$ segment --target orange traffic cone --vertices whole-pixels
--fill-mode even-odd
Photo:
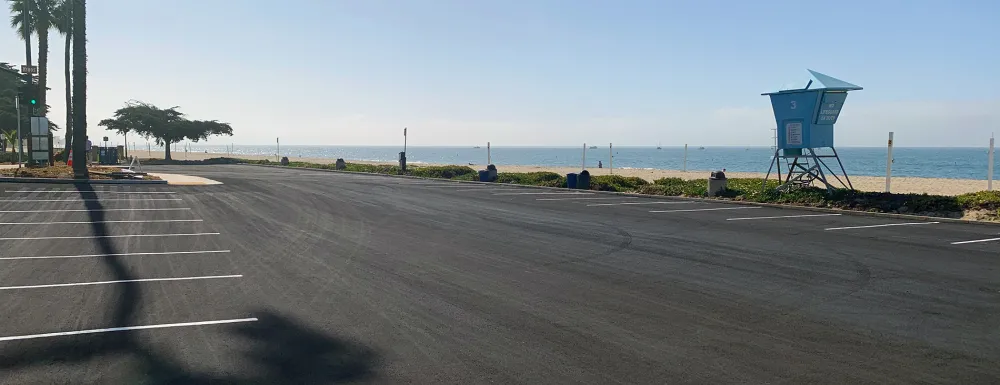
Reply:
[[[71,149],[68,157],[66,160],[67,166],[72,167],[73,165],[73,156],[72,149]]]

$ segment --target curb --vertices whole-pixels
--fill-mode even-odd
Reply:
[[[68,179],[46,178],[33,178],[11,177],[0,177],[0,183],[38,183],[61,184],[150,184],[152,185],[167,184],[167,180],[108,180],[94,179],[84,180]]]
[[[1000,226],[1000,222],[980,221],[954,218],[921,216],[917,215],[871,212],[805,206],[787,205],[768,203],[703,198],[670,196],[663,196],[620,192],[589,190],[584,190],[591,193],[651,199],[659,199],[689,201],[775,208],[786,209],[795,209],[814,212],[833,213],[848,215],[931,222],[941,222],[967,224],[987,226]],[[289,169],[297,169],[338,173],[355,174],[396,178],[416,179],[471,184],[489,185],[522,188],[564,191],[569,189],[558,187],[534,186],[498,183],[494,182],[463,181],[402,175],[379,174],[371,173],[348,171],[274,165],[265,165],[245,163],[238,164],[245,165]]]

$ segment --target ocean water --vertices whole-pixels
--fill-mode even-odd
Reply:
[[[906,148],[898,147],[893,150],[893,176],[971,179],[987,179],[988,148]],[[767,147],[707,147],[689,147],[687,154],[687,170],[711,170],[724,169],[735,172],[767,172],[774,151]],[[581,166],[584,152],[583,147],[492,147],[491,152],[492,160],[502,172],[502,165]],[[614,168],[657,169],[681,170],[684,165],[684,147],[665,147],[661,150],[651,147],[614,147]],[[401,147],[319,146],[290,146],[281,146],[281,153],[286,156],[393,162],[397,161]],[[485,164],[487,160],[487,147],[475,148],[471,147],[408,147],[408,162],[412,164]],[[887,148],[847,147],[837,150],[849,175],[870,176],[885,176]],[[586,150],[587,168],[596,168],[599,160],[608,168],[611,151],[605,146],[600,148]],[[275,155],[275,146],[235,145],[233,155]],[[191,145],[191,150],[196,152],[227,153],[227,145]],[[174,158],[183,159],[183,146],[179,146]],[[827,159],[828,165],[839,171],[835,159]]]

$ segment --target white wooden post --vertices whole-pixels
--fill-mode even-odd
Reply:
[[[491,146],[489,141],[487,144],[488,161],[487,165],[492,164],[491,157]]]
[[[610,174],[613,175],[613,143],[609,143],[609,162]]]
[[[581,171],[586,170],[586,166],[585,165],[587,146],[585,142],[583,145],[582,167]]]
[[[687,165],[688,145],[689,144],[685,144],[684,147],[684,152],[683,167],[682,171],[685,172],[686,172]]]
[[[994,138],[991,134],[988,161],[988,186],[987,190],[992,191],[993,174],[994,162]]]
[[[889,132],[889,138],[887,144],[887,160],[886,175],[885,192],[890,192],[891,182],[891,175],[893,159],[892,153],[893,147],[893,132]]]

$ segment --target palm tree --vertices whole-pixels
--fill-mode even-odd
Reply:
[[[38,105],[41,111],[33,111],[34,107],[29,106],[28,113],[30,117],[40,112],[42,117],[46,115],[48,106],[46,102],[47,84],[48,44],[48,32],[52,25],[52,13],[54,0],[10,0],[11,26],[16,29],[26,44],[26,64],[31,65],[30,32],[34,32],[38,37],[38,84],[36,89]],[[31,153],[32,141],[28,140],[28,152]]]
[[[28,9],[32,7],[27,2],[28,0],[9,0],[10,4],[9,6],[11,13],[11,27],[16,29],[20,38],[25,41],[26,57],[26,64],[30,65],[32,61],[30,42],[30,32],[32,29],[31,13]]]
[[[72,121],[71,62],[72,22],[72,10],[73,0],[62,0],[53,11],[53,24],[57,31],[65,37],[64,52],[65,103],[66,105],[66,120],[65,147],[64,152],[67,157],[70,152],[73,136]]]
[[[11,16],[11,26],[17,30],[22,39],[26,41],[26,64],[31,64],[30,37],[29,31],[35,33],[38,37],[38,83],[37,92],[39,105],[42,109],[41,113],[45,115],[46,105],[48,51],[48,31],[52,28],[53,18],[54,0],[8,0],[10,4]],[[25,20],[28,20],[28,31],[25,30]],[[28,17],[23,13],[28,10]]]
[[[86,163],[85,147],[87,135],[86,122],[86,78],[87,74],[86,31],[86,0],[71,0],[73,4],[72,38],[73,58],[73,120],[74,177],[78,179],[85,179],[89,178]]]
[[[16,146],[14,146],[14,143],[17,143],[17,131],[12,129],[8,130],[2,132],[3,139],[6,143],[10,145],[12,149],[12,151],[16,152]],[[6,145],[3,151],[6,152]]]

